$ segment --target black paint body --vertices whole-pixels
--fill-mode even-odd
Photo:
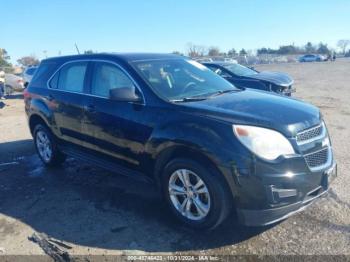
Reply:
[[[193,157],[204,165],[215,167],[224,178],[231,191],[233,203],[243,223],[250,225],[262,225],[276,221],[300,209],[312,200],[307,194],[320,187],[317,197],[329,188],[324,174],[334,163],[333,158],[329,166],[315,172],[311,171],[304,158],[304,154],[322,149],[322,140],[317,140],[304,146],[297,146],[296,137],[298,132],[320,124],[322,120],[319,109],[304,102],[267,92],[248,89],[215,97],[202,101],[183,103],[173,103],[160,99],[130,65],[130,61],[146,59],[173,59],[174,55],[140,54],[96,54],[88,55],[61,57],[44,60],[40,66],[47,65],[45,72],[37,71],[43,75],[31,82],[25,92],[25,107],[31,129],[36,122],[42,121],[48,126],[58,140],[64,152],[83,152],[90,155],[91,159],[97,158],[121,167],[115,171],[137,177],[145,175],[158,185],[163,166],[173,157]],[[107,61],[118,64],[131,76],[141,90],[143,99],[139,102],[120,102],[90,95],[91,77],[93,65],[97,61]],[[272,129],[280,132],[291,142],[296,153],[293,157],[281,157],[273,161],[261,160],[238,141],[233,132],[232,124],[241,124],[258,126]],[[47,82],[57,69],[68,62],[81,60],[89,62],[84,89],[85,94],[69,93],[48,88]],[[293,188],[298,192],[296,196],[283,199],[275,199],[271,187],[283,189]]]

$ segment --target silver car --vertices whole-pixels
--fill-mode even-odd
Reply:
[[[24,83],[23,78],[14,74],[5,74],[5,94],[8,95],[16,91],[19,92],[23,91],[25,87],[24,88]]]
[[[310,54],[306,54],[308,55],[304,55],[300,57],[299,58],[299,62],[319,62],[326,61],[326,58],[324,56],[320,55]]]

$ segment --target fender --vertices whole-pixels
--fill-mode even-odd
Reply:
[[[211,120],[205,117],[201,118],[191,119],[187,121],[178,121],[168,125],[155,129],[149,141],[146,146],[145,150],[152,158],[155,180],[159,183],[160,172],[170,158],[173,157],[173,153],[182,156],[191,157],[218,170],[226,180],[232,194],[235,195],[237,183],[234,172],[232,172],[232,167],[223,165],[223,163],[228,163],[227,159],[232,159],[233,152],[230,141],[233,141],[232,136],[233,135],[231,127],[224,123]]]
[[[55,128],[55,122],[54,120],[52,111],[50,110],[48,105],[41,99],[33,98],[30,104],[30,107],[28,111],[29,118],[28,116],[29,124],[33,116],[38,116],[45,122],[47,126],[49,126],[52,131],[54,132]]]

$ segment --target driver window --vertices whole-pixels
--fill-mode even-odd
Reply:
[[[109,97],[109,90],[117,88],[122,88],[133,87],[133,83],[129,77],[120,69],[114,65],[107,63],[99,63],[101,62],[95,64],[93,77],[92,81],[91,94],[103,97]]]

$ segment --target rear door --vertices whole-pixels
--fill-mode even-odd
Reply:
[[[87,77],[89,62],[85,61],[76,61],[74,62],[70,62],[62,66],[49,82],[49,94],[48,98],[50,107],[53,111],[56,131],[55,133],[62,139],[66,141],[71,142],[78,145],[82,145],[85,139],[82,128],[84,119],[84,108],[86,101],[86,93],[88,81]]]

